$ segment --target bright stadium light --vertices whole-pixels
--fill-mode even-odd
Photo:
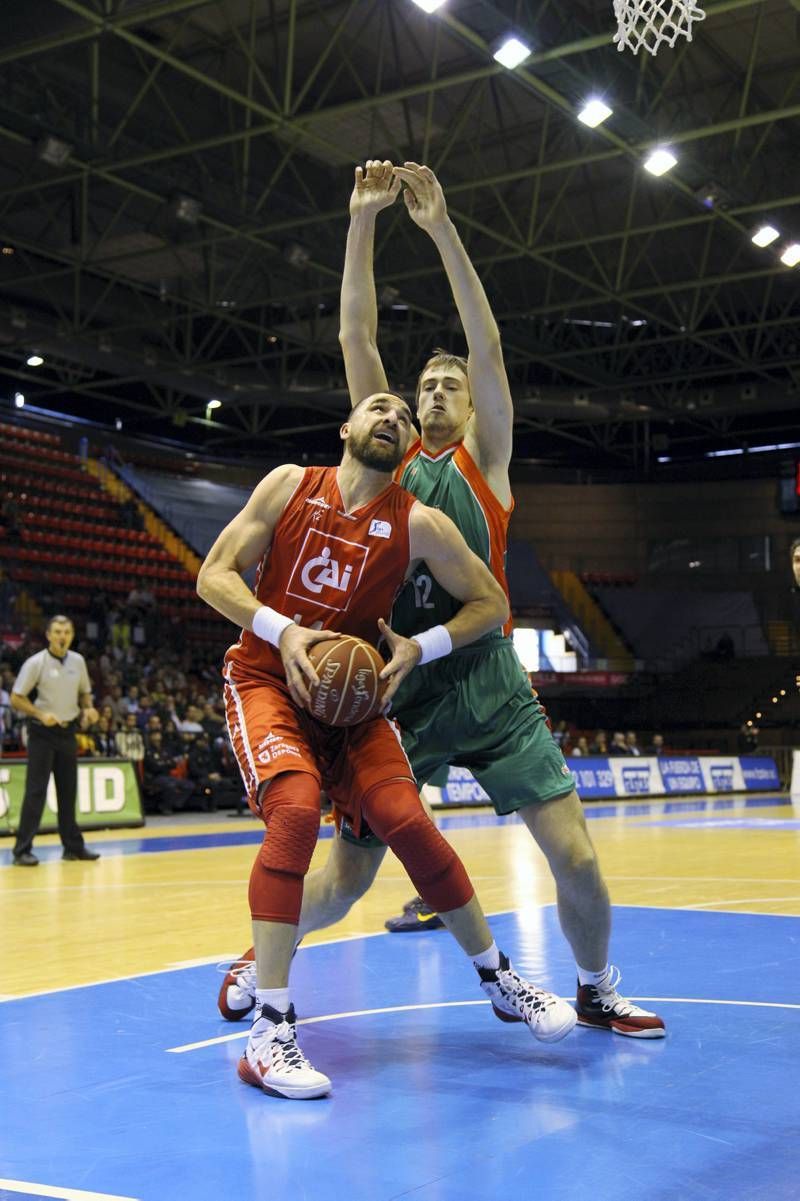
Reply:
[[[508,69],[513,69],[525,61],[531,53],[531,48],[514,36],[508,36],[498,45],[493,54],[495,60]]]
[[[601,124],[611,116],[613,111],[601,100],[597,98],[592,98],[585,105],[581,112],[578,113],[578,120],[588,127],[595,128]]]
[[[769,224],[764,224],[756,229],[750,238],[757,247],[764,248],[771,244],[780,236],[779,231]]]
[[[15,407],[20,408],[24,407],[25,401],[25,395],[17,391],[14,395],[14,401]]]
[[[781,260],[787,267],[793,267],[800,263],[800,244],[796,243],[791,243],[784,251],[781,255]]]
[[[221,407],[222,402],[218,399],[212,399],[208,401],[206,408],[210,410],[215,410]]]
[[[44,364],[44,358],[37,353],[32,353],[26,360],[26,365],[33,367],[38,367]]]
[[[654,150],[644,164],[645,169],[651,174],[658,177],[664,174],[673,168],[677,163],[677,157],[668,149],[663,147]]]
[[[413,2],[425,12],[431,14],[441,7],[445,2],[445,0],[413,0]]]

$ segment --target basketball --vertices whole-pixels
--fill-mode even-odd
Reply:
[[[318,643],[310,648],[308,655],[320,679],[319,686],[310,686],[311,700],[310,711],[313,717],[326,724],[337,727],[348,727],[372,718],[379,712],[387,682],[379,680],[379,673],[386,664],[377,650],[367,642],[352,636],[344,635]]]

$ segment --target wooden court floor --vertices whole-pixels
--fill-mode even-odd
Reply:
[[[250,869],[261,830],[255,819],[222,817],[213,821],[161,819],[142,830],[94,833],[87,838],[104,856],[95,863],[62,863],[57,836],[42,836],[35,845],[43,860],[38,868],[0,870],[0,902],[4,916],[0,932],[0,996],[10,997],[167,969],[177,964],[237,955],[250,941],[246,893]],[[603,803],[585,806],[590,830],[615,904],[800,916],[800,811],[785,797]],[[515,819],[500,823],[484,809],[436,815],[466,865],[487,914],[533,909],[555,902],[554,887],[546,863],[527,832]],[[385,918],[397,912],[412,892],[399,863],[389,853],[373,887],[341,924],[308,937],[307,944],[382,932]],[[311,869],[323,863],[331,842],[321,837]],[[624,949],[612,943],[612,956],[624,960]],[[0,861],[10,862],[10,845]]]

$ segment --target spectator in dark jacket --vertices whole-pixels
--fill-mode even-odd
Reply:
[[[142,788],[145,806],[149,811],[165,814],[184,809],[195,790],[193,780],[178,778],[171,774],[178,766],[179,758],[166,750],[163,745],[163,737],[160,730],[156,730],[148,735],[143,764],[143,781]]]

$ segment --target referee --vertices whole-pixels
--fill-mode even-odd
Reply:
[[[46,628],[47,648],[31,656],[23,663],[12,689],[11,706],[28,718],[27,770],[25,791],[13,855],[14,865],[35,867],[40,860],[32,853],[32,844],[39,827],[45,804],[50,774],[54,775],[57,795],[58,825],[65,860],[96,860],[100,856],[86,847],[75,817],[77,774],[77,744],[75,734],[80,713],[89,724],[98,721],[98,713],[92,706],[91,684],[83,656],[69,649],[74,636],[73,623],[67,616],[58,615],[50,618]],[[35,689],[37,698],[35,705],[28,697]]]

